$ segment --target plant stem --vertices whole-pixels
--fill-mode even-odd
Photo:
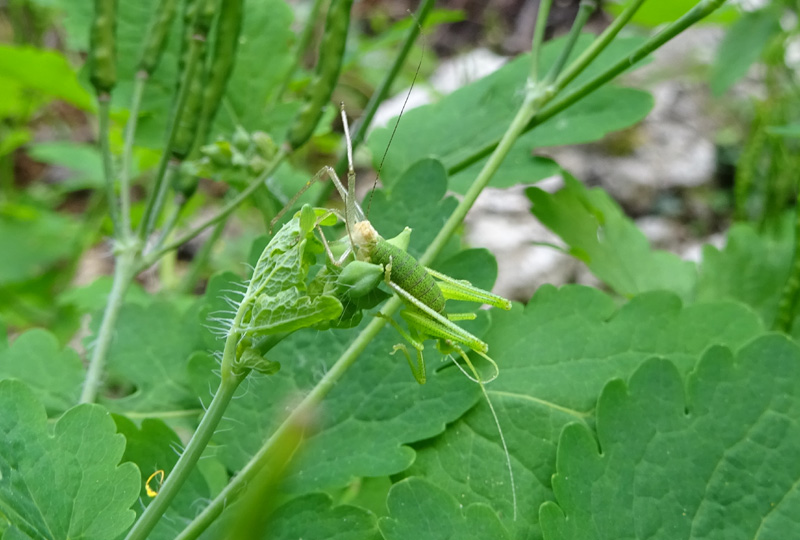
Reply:
[[[205,449],[236,390],[245,377],[245,374],[236,376],[229,373],[229,377],[223,376],[218,389],[207,411],[172,471],[170,472],[155,499],[151,502],[126,536],[126,540],[144,540],[148,536],[181,488]],[[225,349],[226,354],[235,354],[235,342],[231,347],[227,342]],[[233,333],[229,335],[228,341],[239,334]]]
[[[578,12],[569,33],[565,44],[560,51],[558,56],[544,80],[544,85],[550,85],[555,81],[566,63],[582,30],[589,18],[596,8],[597,4],[597,0],[581,0]]]
[[[101,151],[103,168],[109,212],[113,224],[114,238],[121,239],[122,231],[116,197],[114,182],[114,171],[109,142],[110,112],[110,94],[105,93],[97,95],[98,105],[98,131],[99,143]]]
[[[124,297],[134,275],[135,261],[137,251],[134,245],[123,245],[116,261],[112,288],[109,295],[93,352],[88,367],[80,399],[80,403],[93,403],[96,398],[103,374],[107,355],[112,339],[117,318],[124,301]]]
[[[529,75],[529,80],[533,82],[538,81],[539,64],[542,44],[544,40],[545,31],[552,0],[540,0],[539,7],[536,20],[536,24],[532,40],[532,45],[531,49],[532,57],[531,65]]]
[[[167,140],[157,168],[154,185],[147,203],[138,232],[140,238],[144,241],[151,232],[160,210],[159,206],[163,201],[163,194],[166,190],[166,175],[167,167],[171,159],[171,151],[178,128],[179,121],[189,94],[194,70],[198,68],[199,61],[204,47],[203,41],[196,36],[190,43],[189,57],[182,78],[176,102],[169,120]]]
[[[721,6],[726,0],[703,0],[679,19],[648,40],[635,51],[557,102],[544,108],[532,118],[530,122],[524,128],[523,133],[527,132],[585,97],[631,67],[693,24],[710,14]],[[448,175],[454,175],[484,158],[494,151],[499,142],[491,142],[461,161],[448,167]],[[600,47],[602,43],[594,42],[593,47]],[[560,84],[558,80],[554,83],[554,88],[558,88]],[[546,102],[551,99],[547,97]]]
[[[130,115],[125,129],[124,144],[121,163],[120,184],[120,200],[122,225],[124,229],[122,232],[126,238],[130,236],[131,232],[130,203],[130,171],[135,134],[138,120],[138,115],[145,86],[148,79],[148,74],[142,71],[136,74],[133,90],[133,95],[130,110]]]
[[[165,253],[174,249],[190,240],[199,234],[208,227],[217,223],[224,219],[230,214],[257,189],[262,185],[277,168],[287,154],[287,150],[282,147],[264,171],[246,188],[214,215],[206,219],[198,225],[177,239],[143,257],[143,259],[137,271],[144,270],[155,262]]]
[[[778,311],[772,329],[786,333],[790,333],[794,322],[798,296],[800,292],[800,197],[799,195],[795,208],[795,239],[792,265],[789,275],[781,293],[781,297],[778,306]]]
[[[413,45],[420,33],[421,28],[428,16],[434,4],[434,0],[422,0],[416,12],[413,17],[413,21],[406,34],[400,49],[391,66],[370,98],[361,116],[355,125],[351,139],[353,153],[363,141],[380,105],[384,101],[401,70]],[[325,183],[314,204],[321,205],[329,196],[334,187],[331,183]],[[339,176],[343,175],[347,167],[347,154],[344,150],[334,168]]]
[[[260,464],[272,454],[277,445],[284,437],[286,432],[303,420],[322,400],[384,326],[386,321],[381,318],[375,318],[368,324],[320,381],[305,397],[270,437],[260,449],[222,491],[182,532],[176,539],[185,540],[198,538],[222,512],[226,506],[232,503],[242,490],[256,475],[260,469]],[[395,296],[384,305],[381,311],[390,317],[400,306],[402,302]]]

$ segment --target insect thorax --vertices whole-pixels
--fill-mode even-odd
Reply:
[[[371,262],[385,266],[391,263],[390,280],[424,304],[438,313],[444,313],[445,299],[439,287],[433,278],[419,262],[406,252],[385,240],[379,238],[371,249],[370,256]]]

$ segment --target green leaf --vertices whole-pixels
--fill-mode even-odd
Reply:
[[[0,253],[13,254],[14,256],[0,258],[0,285],[25,281],[41,275],[55,264],[73,254],[74,250],[78,248],[78,242],[74,240],[78,233],[79,228],[76,222],[62,214],[37,209],[31,206],[14,205],[8,204],[0,207]]]
[[[671,0],[667,2],[659,1],[645,1],[632,18],[633,23],[651,27],[655,27],[666,23],[670,23],[682,16],[702,0]],[[718,23],[727,23],[737,19],[739,10],[729,4],[719,9],[700,22],[700,24],[713,22]],[[619,15],[633,0],[618,0],[614,2],[604,3],[603,8],[615,15]]]
[[[780,220],[777,230],[760,232],[753,225],[741,223],[733,225],[728,232],[727,244],[721,250],[709,245],[704,246],[702,262],[699,269],[697,301],[735,300],[750,306],[761,318],[765,326],[771,326],[775,319],[782,290],[789,276],[794,246],[794,216],[787,214]]]
[[[413,538],[418,540],[439,539],[510,539],[511,537],[501,524],[493,510],[488,505],[480,504],[464,505],[449,493],[431,483],[420,478],[413,477],[395,484],[392,488],[387,502],[391,516],[380,519],[380,528],[385,540],[397,540]]]
[[[28,147],[28,155],[33,159],[40,162],[68,168],[74,175],[58,185],[61,190],[94,189],[103,188],[104,182],[101,155],[96,145],[61,141],[63,142],[42,142]]]
[[[587,189],[573,177],[565,176],[566,186],[553,195],[537,188],[529,188],[526,193],[533,203],[532,212],[544,225],[557,234],[569,246],[571,254],[585,263],[593,273],[615,291],[625,297],[643,292],[660,289],[673,291],[684,299],[690,298],[695,288],[697,271],[694,264],[671,253],[652,249],[643,233],[624,214],[617,204],[601,189]]]
[[[424,157],[434,157],[442,161],[447,170],[489,144],[500,140],[520,105],[530,64],[529,55],[522,55],[496,72],[450,94],[437,103],[406,112],[393,137],[391,149],[383,165],[382,177],[390,186],[413,163]],[[531,152],[538,147],[589,142],[600,138],[609,132],[627,127],[641,120],[652,108],[652,97],[645,92],[607,86],[523,136],[517,141],[510,156],[494,176],[493,185],[506,187],[518,182],[532,182],[551,174],[555,169],[551,162],[535,158]],[[628,53],[642,41],[637,38],[621,38],[614,41],[585,72],[568,86],[568,91],[585,82]],[[368,143],[376,165],[388,143],[395,122],[389,121],[390,128],[377,129],[371,133]],[[463,193],[475,177],[475,172],[482,164],[476,164],[451,178],[449,188]],[[564,43],[563,38],[546,43],[542,53],[542,73],[549,69]],[[577,42],[574,55],[588,47],[592,38],[585,34]]]
[[[124,532],[133,521],[135,513],[130,508],[137,498],[139,490],[139,474],[135,465],[128,463],[118,465],[125,446],[124,437],[116,433],[114,423],[109,414],[99,405],[84,404],[70,409],[50,428],[44,407],[21,381],[5,380],[0,382],[0,432],[0,511],[3,521],[8,521],[17,538],[55,539],[72,538],[107,540]]]
[[[376,520],[374,515],[360,508],[346,505],[334,506],[330,497],[320,494],[312,494],[292,500],[277,509],[270,519],[268,531],[269,535],[263,538],[317,540],[377,540],[381,538],[378,532]]]
[[[800,351],[795,343],[781,336],[771,335],[757,339],[734,355],[725,346],[709,349],[684,383],[675,365],[664,359],[650,359],[635,372],[627,385],[619,379],[608,384],[598,402],[597,441],[585,427],[573,423],[564,430],[558,447],[558,471],[552,481],[558,504],[546,503],[540,512],[546,539],[629,538],[793,538],[800,534],[800,525],[795,518],[800,510],[796,481],[800,473],[800,462],[795,458],[800,452],[800,397],[797,382],[800,378]]]
[[[199,411],[198,398],[188,385],[188,359],[196,350],[205,348],[196,308],[182,314],[171,304],[159,301],[146,306],[127,304],[121,309],[108,355],[108,376],[124,386],[133,385],[133,391],[130,395],[103,401],[111,410],[123,414],[133,412],[156,417],[166,412],[185,411],[187,415],[196,415]]]
[[[509,448],[516,483],[518,518],[512,521],[511,492],[505,458],[492,417],[484,401],[435,440],[419,446],[415,463],[406,474],[423,477],[451,494],[464,506],[476,503],[489,504],[516,538],[539,538],[538,506],[553,498],[550,478],[555,471],[556,445],[563,426],[576,422],[592,427],[594,407],[605,383],[614,378],[627,378],[652,356],[662,357],[674,362],[682,374],[691,371],[707,348],[718,343],[736,350],[764,331],[756,316],[742,305],[731,303],[697,304],[682,308],[677,296],[664,292],[640,294],[618,309],[611,297],[594,289],[579,286],[541,287],[525,309],[516,304],[511,312],[491,310],[492,326],[483,338],[489,345],[489,355],[499,364],[500,375],[487,386]]]
[[[153,499],[146,493],[145,484],[152,473],[162,469],[168,477],[179,457],[179,451],[183,443],[173,431],[160,420],[145,419],[139,428],[127,418],[120,416],[114,416],[118,432],[125,436],[127,442],[123,459],[136,464],[140,472],[141,489],[138,496],[143,505],[135,505],[138,516],[142,513],[142,506],[149,504]],[[194,518],[197,512],[197,501],[207,499],[214,494],[210,490],[206,481],[199,469],[195,468],[191,473],[167,511],[154,530],[148,537],[152,540],[168,540],[176,538],[187,522]],[[150,487],[156,492],[159,488],[159,477],[150,480]],[[214,458],[210,456],[203,456],[203,462]]]
[[[62,305],[71,305],[81,314],[100,311],[105,308],[113,283],[113,276],[102,276],[85,286],[70,288],[58,296],[58,303]],[[134,282],[128,287],[123,302],[144,306],[152,302],[154,298],[147,293],[138,283]]]
[[[800,138],[800,124],[794,123],[796,124],[791,124],[776,126],[769,126],[765,128],[766,133],[771,135],[780,136],[788,138]]]
[[[710,80],[710,86],[713,94],[718,97],[728,90],[732,85],[746,74],[749,68],[760,56],[767,44],[780,30],[780,19],[781,11],[770,6],[760,10],[746,13],[728,29],[718,50],[712,69]]]
[[[76,352],[70,348],[62,348],[55,336],[45,330],[35,329],[27,332],[18,337],[9,348],[0,350],[0,379],[17,379],[26,383],[39,401],[45,406],[49,417],[56,416],[79,402],[79,398],[85,375],[84,369],[80,358]]]
[[[84,110],[89,110],[93,108],[93,101],[89,93],[79,84],[75,73],[62,54],[53,50],[42,50],[26,46],[0,45],[0,77],[16,81],[27,91],[39,92],[45,96],[64,100]]]

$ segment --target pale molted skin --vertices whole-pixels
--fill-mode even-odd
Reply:
[[[369,221],[365,220],[354,223],[351,233],[352,240],[356,247],[368,257],[372,247],[377,243],[380,238],[380,236]]]

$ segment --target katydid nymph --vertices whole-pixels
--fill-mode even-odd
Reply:
[[[367,294],[383,283],[400,298],[405,307],[399,314],[408,326],[406,331],[391,317],[379,312],[375,315],[386,320],[414,350],[413,357],[405,343],[395,345],[391,355],[402,351],[417,382],[423,385],[426,381],[423,342],[429,339],[436,340],[437,349],[448,358],[471,380],[479,385],[495,422],[505,454],[510,480],[514,520],[517,512],[516,493],[510,456],[499,420],[485,386],[499,375],[498,365],[488,356],[488,345],[453,321],[476,319],[475,313],[446,313],[445,302],[449,299],[485,304],[507,310],[512,307],[509,300],[474,286],[467,281],[452,278],[422,265],[407,252],[411,229],[407,228],[396,237],[388,240],[381,237],[370,222],[355,197],[355,178],[348,122],[343,106],[341,112],[347,148],[348,168],[348,181],[346,189],[332,167],[323,167],[305,187],[329,177],[345,203],[345,213],[329,210],[345,223],[347,235],[340,241],[346,243],[343,251],[337,258],[319,226],[319,233],[329,259],[334,266],[342,268],[337,278],[337,284],[344,294],[355,299]],[[469,349],[490,363],[495,373],[488,379],[483,381],[464,348]],[[455,354],[466,364],[467,370],[454,358]]]

